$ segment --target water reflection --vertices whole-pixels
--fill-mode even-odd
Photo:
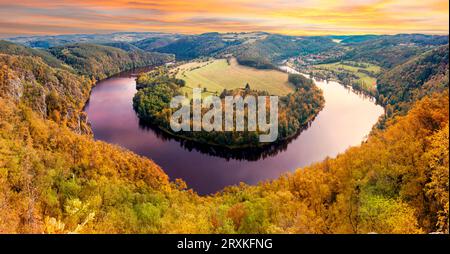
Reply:
[[[289,141],[264,151],[258,151],[252,148],[246,151],[232,152],[207,146],[203,146],[171,137],[153,128],[140,124],[132,105],[132,99],[136,91],[135,73],[130,72],[121,74],[109,79],[99,82],[92,92],[89,103],[85,108],[94,133],[94,138],[124,147],[140,155],[148,157],[161,166],[171,179],[180,178],[186,181],[188,185],[200,194],[206,194],[215,192],[226,186],[244,182],[250,184],[255,184],[260,181],[279,177],[283,173],[320,161],[327,157],[333,157],[342,152],[351,146],[359,145],[370,131],[380,115],[384,112],[382,107],[375,105],[373,100],[357,94],[335,82],[315,82],[324,91],[325,105],[310,126]]]
[[[290,138],[284,141],[274,142],[263,147],[257,147],[238,149],[232,149],[225,147],[202,144],[201,143],[185,139],[169,134],[163,131],[156,126],[140,119],[139,122],[139,127],[144,130],[154,132],[156,136],[162,140],[167,141],[173,140],[179,143],[181,147],[189,151],[195,151],[212,156],[224,158],[228,161],[231,159],[237,160],[256,161],[260,159],[264,159],[271,156],[275,156],[279,153],[285,151],[290,143],[294,140],[305,130],[310,126],[312,121],[306,125],[298,132]]]

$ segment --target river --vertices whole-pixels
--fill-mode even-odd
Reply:
[[[375,104],[373,99],[357,94],[335,82],[315,81],[317,86],[323,90],[323,94],[326,102],[323,110],[319,113],[310,126],[289,142],[275,146],[268,150],[262,151],[250,150],[244,153],[233,153],[187,143],[180,140],[176,140],[154,129],[141,124],[132,107],[132,99],[136,91],[135,76],[131,73],[123,73],[99,82],[93,89],[88,103],[85,108],[94,133],[94,138],[124,147],[140,155],[148,157],[161,166],[171,179],[181,178],[192,188],[200,194],[207,194],[215,192],[226,186],[242,183],[255,184],[262,180],[273,179],[286,172],[291,172],[297,169],[336,155],[343,152],[349,147],[359,145],[367,136],[378,119],[384,112],[383,108]]]

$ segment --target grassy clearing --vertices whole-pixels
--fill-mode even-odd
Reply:
[[[326,64],[316,65],[317,67],[324,68],[331,68],[336,69],[340,68],[351,71],[356,72],[361,69],[373,72],[376,74],[380,72],[381,68],[379,66],[368,63],[347,62],[346,62],[335,62],[337,63]]]
[[[219,94],[225,89],[229,89],[244,88],[248,82],[252,90],[266,91],[274,95],[285,95],[293,91],[293,87],[288,81],[288,74],[275,70],[260,70],[239,65],[235,59],[228,61],[225,59],[216,59],[202,62],[192,62],[179,66],[173,70],[176,74],[177,78],[182,79],[186,81],[186,85],[183,89],[188,95],[192,92],[192,88],[199,87],[206,90],[205,94]]]
[[[376,83],[377,79],[374,76],[381,72],[381,67],[371,64],[367,63],[353,62],[336,62],[338,63],[324,64],[316,65],[313,67],[317,70],[329,70],[337,72],[341,72],[343,71],[351,73],[358,77],[358,81],[362,82],[364,89],[371,90],[376,89]],[[367,71],[372,73],[372,75],[368,75],[368,74],[360,71]]]

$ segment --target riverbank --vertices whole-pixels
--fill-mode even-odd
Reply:
[[[195,142],[233,149],[261,148],[275,141],[281,142],[295,135],[317,115],[323,107],[324,99],[321,92],[310,79],[306,79],[296,74],[287,74],[275,71],[287,79],[283,82],[288,82],[296,89],[284,96],[278,96],[276,131],[271,127],[270,132],[276,132],[274,139],[262,143],[258,137],[267,133],[257,129],[253,131],[182,131],[176,132],[170,131],[172,110],[170,106],[171,99],[178,95],[182,95],[186,84],[186,80],[180,79],[170,69],[160,68],[150,72],[142,74],[137,78],[137,87],[138,91],[133,98],[133,106],[140,119],[156,126],[168,133],[178,137],[182,137]],[[225,88],[220,92],[221,109],[225,103],[225,97],[246,97],[273,96],[269,92],[264,90],[252,89],[248,83],[242,88],[228,89],[229,83],[219,83]],[[267,73],[255,70],[249,79],[263,77]],[[196,68],[195,71],[201,71],[205,68],[211,68],[212,63]],[[208,111],[202,110],[201,115],[208,115]],[[194,108],[192,99],[188,109]],[[213,68],[215,73],[222,70]],[[189,118],[189,125],[194,125]],[[221,125],[223,130],[224,123],[223,119]],[[226,65],[219,68],[228,68]],[[293,79],[296,75],[298,79]],[[221,118],[224,119],[223,112]],[[216,90],[217,97],[219,96]]]
[[[181,178],[192,188],[202,194],[213,193],[227,186],[242,182],[253,184],[269,179],[274,179],[285,173],[338,154],[345,151],[348,147],[360,145],[384,111],[381,107],[374,104],[372,100],[354,93],[335,82],[326,83],[316,80],[316,85],[322,90],[325,101],[324,107],[310,124],[298,136],[294,136],[290,141],[282,142],[277,149],[266,148],[270,151],[261,153],[255,149],[235,153],[227,152],[206,145],[202,146],[181,140],[174,139],[142,124],[133,109],[132,100],[136,92],[136,82],[134,77],[128,76],[109,79],[99,83],[93,90],[90,102],[86,110],[92,126],[95,139],[122,146],[142,156],[150,158],[163,168],[171,179]]]

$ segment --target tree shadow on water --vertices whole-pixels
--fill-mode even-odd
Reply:
[[[227,161],[232,159],[236,160],[255,161],[275,156],[280,153],[287,150],[289,144],[294,140],[305,130],[310,126],[312,121],[304,126],[293,136],[286,140],[267,143],[260,147],[240,148],[232,148],[234,149],[216,145],[205,144],[169,134],[158,127],[143,120],[139,120],[139,127],[148,131],[152,131],[158,138],[164,141],[177,141],[181,147],[189,151],[195,151],[212,156],[219,157],[226,159]]]

